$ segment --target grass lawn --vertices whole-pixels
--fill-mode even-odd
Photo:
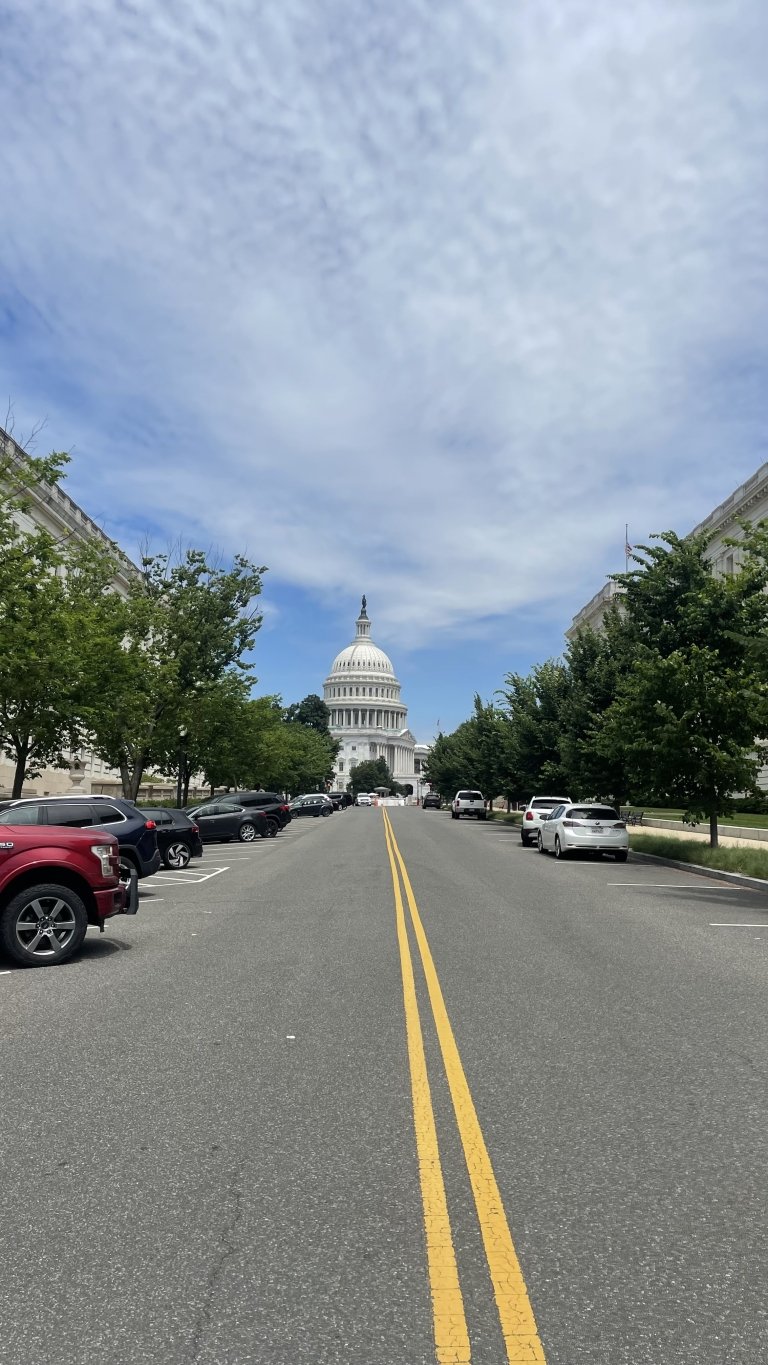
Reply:
[[[738,813],[732,816],[721,816],[717,822],[721,825],[734,825],[746,828],[768,828],[768,815]],[[656,809],[644,808],[644,817],[653,818],[682,820],[683,816],[682,810],[676,809]],[[708,828],[708,821],[702,820],[696,826],[697,830],[706,832]],[[631,810],[636,808],[626,807]]]
[[[522,823],[523,811],[508,812],[497,810],[488,812],[488,818],[492,819],[498,822],[513,824],[518,824]]]
[[[768,880],[768,852],[758,848],[753,849],[722,847],[714,850],[700,841],[666,837],[662,834],[635,834],[630,832],[630,847],[637,851],[720,870],[739,873],[752,877]]]

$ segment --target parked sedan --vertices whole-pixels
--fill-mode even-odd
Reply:
[[[294,819],[305,816],[320,817],[326,817],[332,814],[334,810],[334,806],[330,798],[322,794],[308,794],[300,797],[290,804],[291,814]]]
[[[618,862],[626,862],[628,857],[628,836],[626,824],[615,809],[605,804],[593,803],[583,803],[578,805],[562,804],[554,808],[549,815],[541,821],[538,832],[538,848],[540,853],[552,852],[558,858],[566,857],[575,852],[594,853],[600,856],[609,852]]]
[[[194,821],[183,810],[163,808],[142,808],[142,814],[155,821],[158,846],[164,866],[169,869],[182,869],[188,866],[192,858],[202,856],[203,846],[198,824]]]
[[[236,804],[227,802],[213,802],[199,808],[194,808],[187,812],[199,829],[200,837],[204,843],[237,839],[242,842],[251,842],[259,835],[264,838],[275,836],[278,827],[260,811],[250,810]]]

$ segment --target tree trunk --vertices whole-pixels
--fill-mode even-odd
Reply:
[[[131,773],[131,768],[127,760],[121,760],[119,767],[120,771],[123,791],[123,797],[130,800],[132,776]]]
[[[710,832],[710,847],[715,848],[719,847],[718,824],[718,817],[717,813],[711,813],[709,818]]]
[[[188,806],[189,802],[189,789],[191,776],[190,765],[185,762],[183,767],[182,778],[182,807]]]
[[[146,755],[143,752],[134,762],[131,775],[130,788],[130,799],[135,802],[138,799],[139,791],[144,771],[146,759]]]
[[[28,740],[17,742],[16,749],[16,761],[12,792],[12,798],[21,798],[29,754],[29,744]]]

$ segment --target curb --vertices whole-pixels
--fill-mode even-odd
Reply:
[[[768,880],[754,878],[741,874],[706,867],[699,865],[650,854],[637,852],[633,847],[630,851],[630,861],[638,861],[652,863],[694,873],[711,879],[722,880],[738,886],[742,886],[748,889],[761,891],[768,896]]]

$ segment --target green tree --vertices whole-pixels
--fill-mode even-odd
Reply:
[[[316,694],[309,694],[301,702],[295,703],[285,709],[285,721],[298,723],[314,729],[324,735],[330,735],[330,711],[325,702]]]
[[[384,787],[394,794],[399,794],[400,786],[394,779],[384,757],[373,759],[363,760],[352,769],[347,789],[356,794],[360,792],[372,792],[380,787]]]
[[[763,635],[768,627],[768,558],[761,554],[757,537],[741,571],[733,577],[717,576],[706,558],[707,534],[681,539],[670,531],[656,538],[658,545],[638,547],[635,556],[638,568],[616,578],[622,586],[626,636],[634,652],[634,666],[622,676],[617,697],[606,714],[604,742],[625,757],[632,780],[649,798],[684,807],[689,816],[709,820],[711,845],[716,846],[718,817],[732,809],[732,794],[753,787],[764,750],[754,737],[768,732],[768,687],[743,640]]]
[[[559,754],[565,789],[581,798],[592,797],[610,801],[619,806],[628,799],[630,787],[627,757],[620,736],[605,727],[609,709],[617,697],[620,681],[629,668],[631,657],[626,640],[626,622],[620,609],[615,605],[600,634],[589,629],[581,630],[568,645],[565,658],[566,684],[560,710]]]
[[[144,771],[150,762],[161,771],[176,771],[187,728],[187,714],[195,695],[221,680],[229,672],[246,675],[250,666],[243,661],[262,622],[255,605],[264,571],[237,555],[229,568],[211,563],[202,551],[189,550],[176,560],[169,555],[145,558],[142,575],[131,584],[127,598],[110,601],[103,651],[91,693],[89,719],[96,752],[121,772],[124,794],[135,800]]]
[[[502,690],[505,714],[509,724],[505,746],[507,769],[506,786],[516,794],[531,796],[537,791],[554,793],[564,790],[567,780],[560,749],[563,710],[568,686],[566,668],[560,661],[551,660],[535,666],[529,676],[513,673],[506,676],[506,688]]]

